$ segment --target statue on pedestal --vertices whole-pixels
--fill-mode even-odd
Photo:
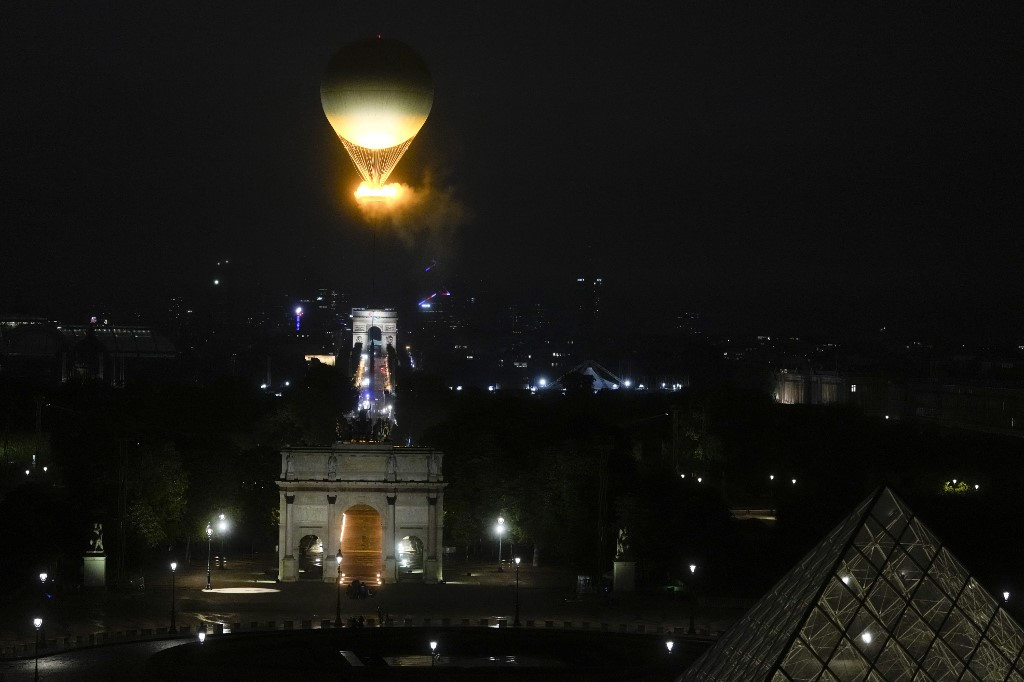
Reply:
[[[627,529],[623,527],[619,529],[616,542],[616,552],[615,559],[620,560],[627,560],[632,558],[630,539]]]
[[[94,523],[89,542],[88,554],[103,554],[104,552],[102,523]]]

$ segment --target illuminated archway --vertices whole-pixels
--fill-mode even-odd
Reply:
[[[372,507],[365,504],[357,504],[347,508],[343,515],[341,535],[340,539],[343,558],[342,564],[343,582],[348,583],[357,578],[372,585],[378,583],[382,573],[382,541],[383,533],[381,515]]]
[[[424,545],[421,539],[415,536],[405,536],[397,543],[396,550],[396,557],[398,561],[399,577],[416,575],[422,578],[424,563]]]
[[[299,563],[298,571],[300,579],[312,579],[321,580],[323,576],[323,556],[324,550],[323,543],[320,537],[314,534],[309,534],[302,537],[299,542]]]

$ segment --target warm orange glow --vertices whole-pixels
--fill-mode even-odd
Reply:
[[[400,184],[396,183],[376,187],[363,182],[359,186],[355,193],[356,201],[365,202],[379,202],[397,199],[402,192],[402,188]]]

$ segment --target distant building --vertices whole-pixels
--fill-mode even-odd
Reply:
[[[46,382],[63,383],[74,380],[89,380],[100,381],[112,386],[121,386],[130,378],[160,373],[168,369],[177,356],[177,350],[170,340],[149,327],[133,325],[60,325],[52,322],[35,320],[30,323],[9,318],[0,319],[0,374],[33,378]]]

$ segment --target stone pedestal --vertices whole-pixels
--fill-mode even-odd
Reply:
[[[429,558],[424,561],[424,583],[431,584],[438,583],[441,579],[441,562],[435,558]]]
[[[390,556],[385,559],[384,566],[384,571],[382,578],[385,583],[392,583],[397,582],[397,564],[396,559],[392,556]]]
[[[106,558],[104,555],[94,554],[88,554],[83,557],[84,563],[84,587],[91,588],[102,588],[106,586],[106,570],[105,572]]]
[[[631,592],[635,591],[636,574],[636,561],[614,560],[613,581],[613,590],[616,592]]]
[[[293,555],[288,555],[282,558],[282,564],[279,579],[282,582],[296,582],[298,579],[298,563],[296,559]]]

